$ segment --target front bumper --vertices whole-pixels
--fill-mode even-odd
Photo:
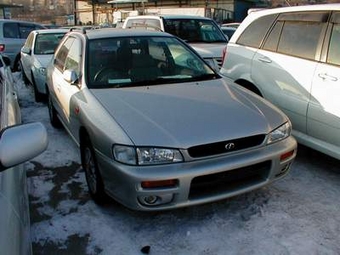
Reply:
[[[266,146],[248,150],[240,151],[226,155],[211,157],[182,163],[151,166],[132,166],[121,164],[105,156],[97,151],[97,162],[104,181],[106,192],[116,200],[132,210],[153,211],[172,209],[211,202],[223,199],[244,193],[267,185],[273,181],[283,177],[288,173],[291,165],[296,155],[297,144],[293,136],[282,141]],[[145,182],[158,184],[150,188],[145,188],[142,183],[147,183]],[[283,159],[281,157],[288,152],[292,152],[289,156]],[[163,186],[162,183],[168,183],[169,179],[172,184]]]

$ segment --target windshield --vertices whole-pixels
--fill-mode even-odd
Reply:
[[[227,42],[227,40],[216,23],[212,20],[188,19],[175,19],[164,19],[164,30],[169,33],[175,35],[189,43],[201,42],[206,43]]]
[[[34,54],[39,55],[50,54],[54,54],[54,52],[59,43],[59,42],[63,37],[66,32],[65,33],[45,34],[38,34],[35,41],[34,52]]]
[[[219,77],[202,59],[195,54],[184,44],[176,38],[166,37],[126,37],[122,38],[106,38],[93,40],[89,41],[87,65],[87,83],[89,88],[107,88],[137,86],[144,86],[195,81],[210,79]]]

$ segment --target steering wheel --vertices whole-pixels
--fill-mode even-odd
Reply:
[[[111,67],[103,67],[95,74],[94,79],[95,82],[100,81],[104,81],[102,80],[109,78],[107,77],[114,78],[118,78],[118,75],[117,70]]]

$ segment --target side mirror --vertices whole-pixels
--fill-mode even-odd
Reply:
[[[76,72],[73,70],[68,69],[63,72],[63,76],[64,80],[72,84],[76,84],[78,80],[78,76]]]
[[[30,56],[31,52],[31,49],[27,47],[23,46],[25,47],[22,47],[21,52],[26,53],[24,54],[29,54]]]
[[[48,144],[48,139],[47,132],[43,124],[39,122],[33,123],[11,126],[3,130],[0,134],[0,172],[29,160],[37,156],[41,153],[47,148]]]

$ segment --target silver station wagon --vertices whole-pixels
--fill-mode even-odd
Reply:
[[[173,35],[161,32],[135,29],[105,29],[74,31],[67,33],[56,50],[53,60],[47,69],[48,105],[51,123],[57,128],[61,122],[70,135],[79,146],[82,164],[91,196],[98,204],[107,201],[107,194],[130,209],[147,211],[171,209],[215,201],[223,199],[262,187],[286,175],[296,154],[296,141],[291,135],[291,123],[283,113],[266,100],[246,90],[235,85],[228,78],[223,78],[217,73],[188,45]]]

